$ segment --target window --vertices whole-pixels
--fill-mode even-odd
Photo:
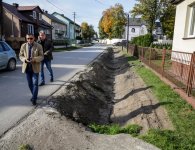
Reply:
[[[30,33],[34,34],[34,26],[32,24],[28,24],[28,33]]]
[[[3,48],[4,46],[4,51],[9,51],[10,50],[10,46],[9,48],[8,45],[4,43],[2,43]]]
[[[131,31],[133,33],[135,33],[135,28],[132,28]]]
[[[194,33],[195,28],[194,30],[195,26],[195,5],[194,5],[190,7],[190,14],[189,27],[189,36],[195,36],[195,31]]]
[[[4,49],[1,44],[1,41],[0,44],[0,52],[3,52],[4,50]]]
[[[43,14],[39,13],[39,20],[42,20],[42,15]]]
[[[36,15],[36,11],[33,11],[33,17],[35,20],[37,16]]]

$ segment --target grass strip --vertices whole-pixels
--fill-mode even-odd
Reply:
[[[135,71],[138,73],[147,85],[147,86],[151,86],[151,89],[158,100],[163,103],[173,124],[175,129],[174,131],[155,129],[151,129],[146,135],[140,136],[138,137],[162,149],[173,150],[175,149],[180,150],[195,150],[195,131],[194,127],[195,123],[195,110],[184,100],[175,92],[172,90],[170,86],[161,81],[159,77],[158,77],[151,71],[143,66],[139,60],[132,56],[128,56],[129,63],[134,66]]]

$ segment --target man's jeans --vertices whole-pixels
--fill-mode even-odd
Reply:
[[[44,59],[41,63],[41,83],[45,83],[44,70],[44,65],[45,63],[48,70],[50,75],[50,79],[53,79],[53,72],[51,66],[51,60]]]
[[[27,82],[28,80],[28,85],[32,94],[32,100],[36,101],[37,100],[38,90],[38,83],[39,73],[35,73],[31,70],[27,70],[26,72]]]

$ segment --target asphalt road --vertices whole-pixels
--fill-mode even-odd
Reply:
[[[25,74],[21,74],[21,62],[19,62],[15,71],[11,72],[4,71],[0,71],[0,136],[4,134],[7,130],[14,126],[20,120],[30,112],[34,109],[30,101],[31,95],[28,87],[26,78]],[[59,52],[53,53],[54,59],[52,62],[52,66],[54,74],[54,82],[49,82],[49,73],[45,67],[45,71],[46,85],[39,88],[39,94],[38,101],[41,102],[45,98],[49,96],[54,92],[69,79],[76,73],[84,69],[86,66],[88,64],[98,56],[105,48],[104,46],[96,45],[92,47],[88,47],[68,52]]]

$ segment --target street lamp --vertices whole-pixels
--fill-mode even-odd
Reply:
[[[127,52],[128,54],[129,41],[129,13],[125,13],[127,14],[127,35],[126,40],[127,38],[126,46]]]

